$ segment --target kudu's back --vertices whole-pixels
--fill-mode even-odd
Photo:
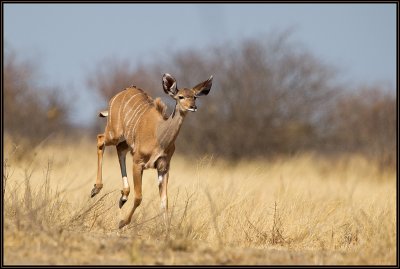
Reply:
[[[138,130],[144,129],[140,127],[147,114],[157,111],[161,116],[165,110],[165,105],[158,98],[154,100],[141,89],[134,87],[129,87],[112,97],[109,103],[107,125],[105,131],[106,140],[110,141],[110,144],[116,144],[121,141],[126,140],[128,144],[133,148]]]

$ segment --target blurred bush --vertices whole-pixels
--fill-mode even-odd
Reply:
[[[327,139],[332,144],[340,151],[356,152],[361,153],[378,162],[381,168],[383,169],[389,166],[394,168],[396,164],[396,97],[393,92],[381,85],[369,86],[360,87],[357,91],[347,93],[339,98],[330,116],[329,121],[332,129]]]
[[[227,44],[209,47],[205,50],[190,50],[171,53],[146,64],[135,65],[126,59],[107,58],[100,62],[88,75],[87,83],[90,89],[103,98],[105,109],[109,99],[119,91],[131,85],[135,85],[145,90],[153,97],[160,96],[169,106],[170,113],[174,102],[164,94],[161,87],[162,73],[170,73],[177,79],[178,87],[191,87],[214,74],[213,86],[209,95],[198,99],[198,112],[187,116],[177,143],[177,150],[184,154],[212,154],[231,159],[254,157],[271,157],[283,154],[294,154],[301,151],[315,151],[321,153],[357,153],[362,154],[377,162],[384,169],[388,167],[396,168],[396,96],[393,89],[382,84],[366,85],[355,88],[340,83],[337,70],[323,62],[301,45],[291,40],[288,34],[280,33],[262,38],[250,39],[237,44]],[[56,133],[75,135],[73,126],[68,122],[69,103],[57,88],[44,86],[46,81],[40,76],[37,62],[21,58],[14,50],[5,50],[3,67],[4,131],[16,140],[23,139],[33,142],[38,142]],[[103,132],[105,121],[93,115],[93,133]]]
[[[4,113],[4,130],[6,134],[11,136],[17,140],[24,139],[31,142],[38,142],[48,137],[52,134],[62,132],[68,132],[69,124],[67,120],[68,104],[60,97],[60,93],[54,88],[45,87],[41,85],[40,76],[38,72],[39,68],[37,63],[26,59],[21,59],[14,50],[5,50],[5,55],[3,69],[4,79],[3,83]]]
[[[168,72],[177,79],[178,87],[190,87],[214,74],[213,87],[209,95],[198,99],[198,112],[188,116],[182,129],[177,144],[178,151],[185,154],[213,154],[232,159],[252,157],[270,157],[279,154],[294,154],[301,151],[315,151],[323,153],[361,153],[380,163],[382,167],[395,166],[396,126],[395,105],[396,96],[387,92],[394,92],[382,85],[362,87],[355,89],[341,83],[336,69],[322,61],[300,44],[293,42],[288,33],[280,33],[261,38],[249,39],[237,44],[227,44],[210,47],[206,49],[171,52],[146,64],[134,65],[134,61],[123,59],[108,58],[99,63],[88,76],[88,87],[103,97],[105,109],[108,101],[114,94],[131,85],[135,85],[145,90],[153,97],[161,96],[168,105],[171,113],[173,101],[163,93],[161,86],[162,74]],[[95,133],[103,132],[105,122],[93,115]],[[53,113],[47,109],[46,115]]]

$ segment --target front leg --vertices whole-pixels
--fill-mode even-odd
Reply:
[[[161,158],[157,161],[156,165],[158,173],[158,184],[161,203],[160,201],[160,207],[163,212],[164,221],[167,225],[168,217],[168,200],[167,189],[169,174],[169,163],[167,159],[165,158]]]
[[[169,174],[169,172],[158,172],[158,179],[160,199],[161,199],[160,207],[164,212],[164,218],[165,218],[168,211],[168,202],[167,189]]]

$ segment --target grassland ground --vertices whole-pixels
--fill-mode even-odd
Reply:
[[[122,186],[116,150],[108,146],[104,158],[103,173],[104,189],[94,198],[89,198],[96,176],[97,156],[94,142],[83,139],[76,144],[66,144],[57,140],[47,141],[34,147],[15,145],[15,141],[7,139],[5,143],[3,168],[4,238],[4,264],[243,264],[279,265],[283,264],[354,265],[396,265],[396,172],[389,169],[381,169],[361,156],[324,157],[311,153],[305,153],[283,158],[248,160],[233,163],[214,156],[173,156],[169,184],[169,225],[165,225],[160,213],[156,171],[149,170],[144,172],[143,185],[143,202],[136,212],[131,224],[119,230],[118,223],[127,213],[133,202],[133,192],[122,209],[117,208]],[[128,168],[128,178],[132,183],[132,173]]]

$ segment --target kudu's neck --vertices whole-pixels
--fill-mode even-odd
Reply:
[[[174,110],[167,120],[162,121],[159,125],[157,129],[157,139],[162,148],[166,149],[167,148],[173,143],[174,143],[176,138],[179,133],[182,124],[187,112],[184,112],[180,111],[178,104],[176,104]]]

